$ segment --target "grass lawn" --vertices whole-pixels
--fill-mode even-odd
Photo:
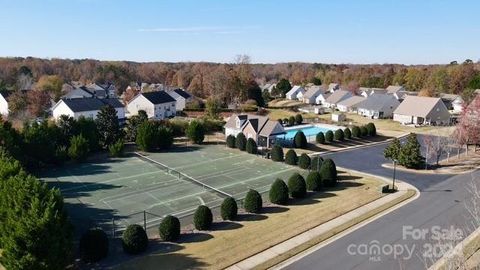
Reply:
[[[296,100],[278,99],[277,99],[270,101],[268,104],[268,106],[272,108],[277,107],[294,107],[296,106],[305,105],[303,102]]]
[[[288,110],[282,109],[269,109],[271,108],[267,109],[268,115],[269,118],[273,120],[288,118],[291,116],[295,116],[297,114],[301,114],[304,119],[312,119],[317,118],[320,116],[319,115],[311,113],[306,113],[296,112]]]
[[[306,199],[293,201],[287,206],[267,206],[261,214],[257,215],[241,214],[239,222],[223,222],[221,226],[207,234],[203,232],[194,233],[190,235],[184,235],[178,244],[158,242],[154,243],[159,246],[156,251],[142,257],[136,258],[120,265],[118,269],[130,269],[134,267],[138,269],[178,269],[195,268],[222,269],[323,223],[374,200],[382,196],[379,190],[383,183],[379,180],[352,174],[343,171],[340,176],[342,180],[338,187],[332,190],[310,194]]]

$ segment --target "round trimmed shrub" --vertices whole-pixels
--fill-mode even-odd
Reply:
[[[194,217],[194,225],[197,230],[206,230],[210,229],[211,226],[213,221],[213,216],[211,211],[210,208],[204,205],[200,205],[195,212]]]
[[[309,156],[305,153],[303,153],[299,158],[298,162],[298,166],[303,169],[308,169],[310,166],[311,160]]]
[[[306,181],[307,190],[312,191],[319,191],[321,190],[323,185],[321,176],[319,172],[317,171],[313,171],[308,174]]]
[[[235,220],[237,216],[238,212],[238,209],[237,204],[234,198],[230,197],[228,197],[223,200],[221,207],[221,216],[223,220]]]
[[[290,116],[288,119],[288,125],[291,126],[295,125],[295,117],[294,116]]]
[[[305,135],[302,131],[298,131],[295,135],[294,138],[294,147],[297,148],[306,148],[307,146],[307,140]]]
[[[272,185],[269,192],[269,198],[270,202],[276,204],[283,205],[287,204],[289,195],[288,187],[282,179],[276,179]]]
[[[284,159],[283,148],[279,145],[275,145],[272,147],[271,154],[271,158],[273,161],[280,162],[284,161]]]
[[[360,135],[361,137],[365,137],[368,136],[368,131],[366,127],[367,126],[361,126],[360,129]]]
[[[306,184],[304,179],[299,173],[295,173],[289,178],[288,183],[288,190],[292,198],[304,198],[306,195]]]
[[[333,142],[334,136],[333,131],[329,130],[325,133],[325,142],[329,143]]]
[[[108,238],[106,234],[102,229],[98,228],[92,228],[83,234],[80,240],[80,254],[83,261],[88,262],[97,262],[104,258],[108,255],[109,247],[109,243]]]
[[[235,148],[236,146],[236,140],[235,136],[232,135],[228,135],[226,141],[226,145],[230,148]]]
[[[321,177],[325,186],[330,187],[334,187],[337,183],[337,172],[335,163],[330,159],[325,159],[321,167],[320,172]]]
[[[123,234],[122,239],[122,243],[123,249],[126,253],[131,254],[139,254],[146,250],[148,246],[148,238],[146,233],[144,229],[140,225],[134,224],[133,225],[129,225]]]
[[[303,118],[301,114],[296,114],[295,117],[295,123],[298,125],[302,124],[303,120]]]
[[[246,145],[247,141],[245,135],[242,133],[238,133],[235,142],[236,146],[239,150],[244,151],[246,150]]]
[[[288,118],[284,118],[283,120],[283,124],[284,126],[288,125],[289,121],[289,119]]]
[[[345,139],[350,140],[352,136],[351,130],[347,127],[344,131],[344,135]]]
[[[296,153],[293,149],[289,149],[285,155],[285,163],[289,165],[296,165],[298,160],[297,154]]]
[[[256,190],[250,189],[247,193],[245,198],[244,201],[244,208],[247,212],[252,213],[258,213],[261,211],[263,202],[261,196]]]
[[[162,221],[159,226],[159,232],[160,238],[164,241],[174,241],[178,239],[180,235],[180,222],[178,218],[170,215],[167,215]]]
[[[342,129],[337,129],[335,132],[335,140],[340,141],[344,141],[345,138],[344,133]]]
[[[319,132],[316,136],[316,142],[320,144],[325,144],[325,136],[323,132]]]
[[[371,122],[366,125],[368,136],[376,136],[376,127],[373,122],[372,124]]]
[[[258,149],[257,146],[256,142],[252,139],[254,138],[250,138],[247,140],[246,149],[247,153],[252,154],[257,154]]]
[[[321,165],[322,167],[323,161],[324,161],[322,157],[318,156],[311,158],[310,170],[311,169],[313,171],[320,171]]]
[[[357,126],[353,126],[352,131],[352,137],[356,138],[360,138],[361,134],[360,132],[360,128]]]

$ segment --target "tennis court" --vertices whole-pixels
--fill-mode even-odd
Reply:
[[[99,163],[88,163],[68,166],[47,172],[42,179],[51,185],[60,189],[65,199],[69,213],[75,223],[80,223],[84,226],[92,226],[84,223],[88,220],[94,220],[95,224],[108,223],[115,217],[115,226],[124,226],[134,223],[143,224],[145,210],[148,215],[147,226],[153,226],[159,223],[161,217],[170,214],[181,217],[191,214],[199,204],[203,204],[213,207],[219,206],[225,196],[231,195],[236,199],[243,199],[247,191],[252,188],[260,192],[267,192],[271,184],[278,176],[286,180],[297,168],[232,149],[219,145],[200,146],[176,148],[169,152],[133,154],[128,157],[116,159],[109,159]]]

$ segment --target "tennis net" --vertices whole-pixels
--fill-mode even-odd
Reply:
[[[195,179],[168,166],[150,158],[137,152],[134,152],[139,158],[145,161],[150,162],[169,174],[179,179],[188,181],[195,184],[200,186],[205,189],[210,190],[224,197],[233,197],[232,195],[213,187]]]

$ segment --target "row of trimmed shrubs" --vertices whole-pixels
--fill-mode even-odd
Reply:
[[[227,136],[226,143],[227,147],[232,148],[237,148],[242,151],[246,151],[251,154],[257,154],[258,150],[258,148],[256,142],[251,138],[248,139],[248,141],[243,133],[239,133],[236,137],[232,135]]]
[[[277,121],[284,126],[290,126],[299,125],[303,123],[303,117],[301,114],[297,114],[294,116],[290,116],[289,118],[279,119]]]
[[[303,198],[307,195],[307,191],[319,191],[326,187],[334,187],[337,183],[337,172],[335,163],[330,159],[323,160],[319,157],[317,161],[318,165],[315,169],[309,173],[306,179],[299,173],[294,173],[289,179],[287,184],[281,179],[276,179],[271,186],[269,193],[269,199],[271,203],[282,205],[286,205],[290,197],[295,199],[298,198]],[[104,258],[108,255],[109,243],[106,233],[100,228],[93,228],[86,232],[82,237],[80,241],[80,252],[82,259],[86,262],[96,262]],[[148,246],[148,237],[143,227],[136,224],[128,226],[122,237],[122,245],[125,252],[129,254],[138,254],[144,252]],[[172,242],[179,239],[181,232],[180,220],[176,217],[169,215],[164,218],[159,226],[159,235],[162,240]],[[208,206],[199,205],[194,214],[194,225],[197,230],[209,230],[213,223],[213,215],[211,210]],[[243,203],[244,210],[249,213],[260,213],[263,206],[263,201],[261,195],[256,190],[250,189],[247,193]],[[238,208],[237,203],[234,198],[229,197],[224,199],[221,205],[221,218],[224,220],[236,220],[238,213]]]
[[[343,130],[342,129],[338,129],[334,132],[330,130],[324,133],[320,131],[316,136],[316,142],[321,144],[330,143],[334,141],[340,141],[349,140],[355,138],[371,137],[376,136],[376,128],[373,122],[363,126],[357,127],[359,126],[353,126],[351,130],[348,127]]]

